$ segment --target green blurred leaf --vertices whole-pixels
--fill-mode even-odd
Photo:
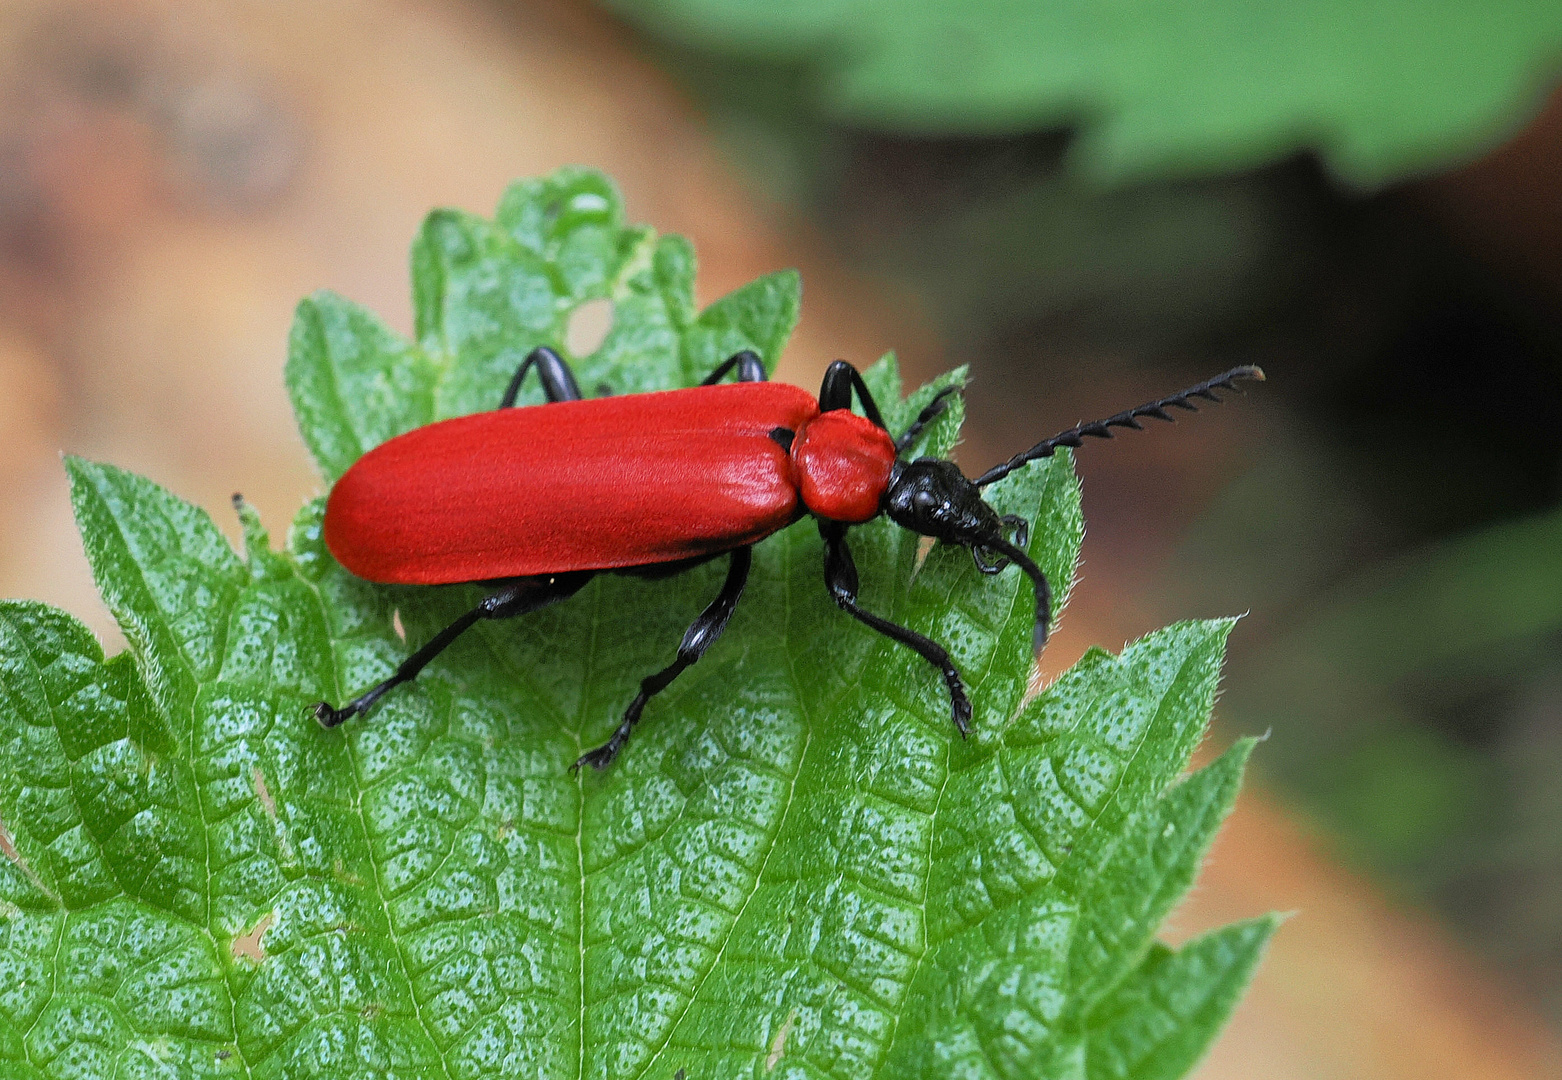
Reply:
[[[1485,528],[1419,549],[1346,579],[1250,664],[1228,699],[1229,712],[1250,727],[1275,726],[1280,737],[1270,766],[1307,795],[1351,845],[1378,863],[1422,878],[1430,889],[1492,858],[1507,805],[1525,796],[1506,781],[1485,747],[1499,741],[1506,702],[1494,689],[1549,675],[1562,625],[1562,512],[1554,511]],[[1554,841],[1531,853],[1536,860],[1555,861],[1558,847]],[[1470,736],[1457,738],[1459,710],[1469,711]],[[1220,557],[1228,560],[1232,544],[1225,544]],[[1227,537],[1241,531],[1233,520]]]
[[[379,588],[346,574],[321,544],[322,501],[303,508],[281,553],[242,506],[245,558],[235,556],[208,517],[143,478],[71,458],[72,493],[95,576],[132,649],[110,661],[76,620],[35,603],[0,604],[0,1071],[19,1077],[638,1077],[760,1075],[1066,1077],[1174,1076],[1192,1065],[1229,1014],[1274,924],[1243,924],[1172,952],[1152,941],[1157,925],[1187,888],[1237,790],[1249,742],[1179,782],[1208,719],[1230,622],[1180,623],[1111,656],[1098,650],[1028,703],[1032,609],[1016,573],[980,575],[965,552],[934,548],[919,565],[916,538],[882,522],[854,531],[868,605],[950,643],[978,706],[972,739],[955,738],[941,681],[918,658],[850,621],[826,597],[817,533],[803,524],[761,544],[747,601],[707,659],[656,700],[623,757],[605,774],[571,775],[567,765],[610,732],[640,677],[664,662],[721,577],[713,565],[661,583],[604,576],[568,602],[523,620],[477,627],[367,721],[326,732],[308,714],[377,680],[478,595],[474,588]],[[332,477],[365,447],[427,419],[492,406],[525,348],[559,340],[567,312],[588,298],[615,300],[613,332],[581,369],[617,388],[686,384],[714,354],[750,346],[775,359],[798,311],[795,275],[767,277],[696,314],[688,244],[622,226],[618,198],[604,177],[576,170],[512,188],[496,222],[436,212],[414,248],[418,344],[401,341],[348,302],[324,295],[302,305],[287,374],[306,439]],[[1033,519],[1031,553],[1061,587],[1071,580],[1082,528],[1072,463],[1060,455],[993,486],[994,504]],[[893,425],[906,424],[937,384],[901,400],[896,364],[888,357],[865,373]],[[959,402],[922,438],[926,453],[946,453],[958,434]]]
[[[608,0],[614,8],[673,41],[721,53],[802,65],[813,74],[813,93],[824,111],[849,124],[920,134],[993,134],[1078,126],[1077,165],[1105,180],[1220,172],[1253,166],[1315,149],[1339,177],[1367,188],[1468,156],[1506,136],[1535,109],[1562,56],[1562,7],[1545,0],[1474,0],[1260,3],[1250,0],[1120,4],[980,2],[952,5],[932,0],[796,0],[758,4],[735,0]]]

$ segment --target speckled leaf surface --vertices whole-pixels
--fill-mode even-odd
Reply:
[[[1074,161],[1085,174],[1106,179],[1216,173],[1262,165],[1302,151],[1316,151],[1338,177],[1369,188],[1472,156],[1511,134],[1535,109],[1562,69],[1562,6],[1551,0],[1151,0],[1101,3],[1084,0],[968,0],[960,5],[934,0],[609,0],[608,4],[663,37],[722,53],[801,65],[822,109],[843,123],[922,135],[991,135],[1073,126],[1081,132]]]
[[[377,588],[345,574],[320,543],[321,503],[303,508],[281,552],[244,508],[245,554],[235,554],[204,512],[117,468],[70,459],[71,490],[94,573],[132,648],[109,660],[77,620],[35,603],[0,604],[0,1077],[528,1078],[907,1077],[1172,1077],[1195,1061],[1229,1014],[1275,924],[1262,918],[1169,950],[1152,940],[1233,802],[1249,746],[1241,742],[1200,772],[1181,777],[1208,718],[1229,623],[1181,623],[1111,655],[1097,651],[1027,702],[1031,608],[1014,572],[983,577],[963,552],[934,548],[919,565],[916,538],[880,523],[853,532],[867,603],[951,644],[978,707],[972,739],[955,737],[940,680],[911,654],[863,630],[827,600],[818,534],[805,523],[760,545],[748,595],[723,640],[651,707],[623,757],[605,773],[570,774],[569,763],[608,734],[640,677],[667,661],[687,624],[719,586],[720,565],[658,583],[604,576],[566,603],[520,621],[481,625],[367,720],[326,732],[308,714],[313,700],[339,700],[375,681],[479,594],[472,589]],[[431,216],[414,248],[417,341],[403,341],[350,302],[324,293],[301,304],[287,373],[306,440],[331,478],[367,447],[429,419],[493,406],[518,358],[536,342],[560,343],[568,314],[586,299],[611,298],[616,321],[597,354],[579,359],[583,385],[680,386],[741,346],[776,359],[799,309],[797,277],[775,274],[697,313],[689,245],[623,226],[618,196],[603,177],[578,170],[514,187],[493,222],[444,211]],[[1032,554],[1060,585],[1070,582],[1081,531],[1077,482],[1063,457],[1018,472],[991,493],[1003,510],[1032,517]],[[868,372],[893,424],[905,424],[936,385],[902,400],[892,358]],[[928,452],[945,452],[958,430],[958,406],[924,437]]]

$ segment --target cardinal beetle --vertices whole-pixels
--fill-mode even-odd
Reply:
[[[946,459],[900,457],[947,404],[954,387],[942,389],[899,438],[892,436],[858,370],[843,360],[828,367],[817,402],[802,388],[767,381],[759,356],[748,350],[732,356],[695,388],[583,400],[570,367],[551,348],[537,347],[519,366],[496,410],[442,421],[397,436],[367,452],[338,480],[329,496],[324,522],[325,543],[344,568],[365,579],[386,584],[494,583],[495,590],[406,659],[392,676],[339,709],[319,702],[314,715],[328,728],[367,711],[390,689],[414,679],[429,662],[477,621],[522,615],[568,598],[601,571],[660,580],[727,553],[729,571],[717,597],[690,625],[671,664],[644,679],[610,739],[574,763],[603,769],[618,755],[648,702],[717,641],[735,610],[750,570],[752,545],[808,514],[816,518],[824,543],[824,581],[837,605],[867,626],[917,652],[944,676],[956,728],[965,736],[973,712],[959,673],[943,645],[859,607],[857,570],[846,542],[847,530],[881,515],[920,535],[967,547],[981,573],[997,574],[1012,561],[1034,584],[1036,644],[1045,644],[1052,598],[1045,575],[1026,553],[1028,522],[996,513],[982,498],[981,489],[1061,446],[1078,447],[1086,436],[1110,438],[1114,427],[1139,429],[1142,416],[1171,421],[1170,408],[1197,411],[1194,398],[1215,402],[1240,379],[1262,380],[1259,367],[1239,367],[1170,396],[1057,434],[971,480]],[[527,372],[536,369],[548,404],[512,409]],[[854,391],[864,416],[850,411]],[[735,369],[737,383],[720,384]]]

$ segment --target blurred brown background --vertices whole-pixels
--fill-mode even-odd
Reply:
[[[874,219],[940,211],[941,173],[981,152],[966,146],[863,142],[830,213],[799,213],[731,143],[711,133],[697,95],[649,61],[644,40],[600,11],[574,3],[177,3],[0,0],[0,494],[0,595],[41,599],[75,612],[115,649],[122,644],[94,591],[71,518],[59,452],[81,453],[138,471],[205,507],[235,535],[228,496],[242,490],[276,531],[319,486],[295,431],[280,377],[293,305],[311,290],[329,285],[410,331],[406,248],[427,209],[447,204],[489,213],[507,181],[575,163],[601,167],[623,186],[632,219],[693,238],[705,302],[764,272],[795,265],[806,283],[803,317],[779,376],[808,387],[837,355],[864,362],[894,347],[913,379],[974,358],[973,425],[961,457],[978,467],[1077,419],[1114,411],[1218,369],[1206,354],[1166,348],[1152,367],[1121,361],[1136,349],[1092,349],[1090,334],[1049,334],[1087,354],[1071,366],[1029,366],[1024,322],[974,344],[951,329],[958,320],[882,264],[897,257]],[[1297,911],[1199,1077],[1508,1078],[1562,1076],[1562,1047],[1545,1019],[1544,979],[1449,931],[1408,892],[1339,863],[1336,844],[1260,789],[1244,797],[1192,899],[1173,919],[1177,936],[1274,908]],[[1080,585],[1045,664],[1055,672],[1096,641],[1114,647],[1175,615],[1223,613],[1206,593],[1176,591],[1198,559],[1183,539],[1252,463],[1303,445],[1305,404],[1262,394],[1179,429],[1082,453],[1089,535]],[[1470,259],[1501,266],[1540,307],[1562,301],[1562,107],[1555,103],[1520,136],[1474,164],[1393,192],[1378,214],[1406,215]],[[1295,343],[1274,346],[1270,374],[1320,386],[1281,363]],[[1319,182],[1292,167],[1271,184],[1315,191]],[[1000,153],[1049,155],[1044,141],[1008,144]]]

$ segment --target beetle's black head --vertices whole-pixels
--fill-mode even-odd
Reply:
[[[966,546],[982,544],[989,537],[1001,535],[1002,525],[999,515],[982,499],[980,490],[951,461],[929,458],[920,458],[910,462],[896,462],[883,500],[884,512],[897,524],[919,534]]]
[[[883,510],[892,521],[918,534],[969,548],[979,570],[995,575],[1012,561],[1032,580],[1036,597],[1035,645],[1038,649],[1045,643],[1050,621],[1051,594],[1044,575],[1024,550],[1028,539],[1028,523],[1017,517],[1002,517],[984,501],[976,484],[964,476],[952,461],[920,457],[916,461],[895,463],[883,501]],[[1013,528],[1016,539],[1011,543],[1006,532]]]

